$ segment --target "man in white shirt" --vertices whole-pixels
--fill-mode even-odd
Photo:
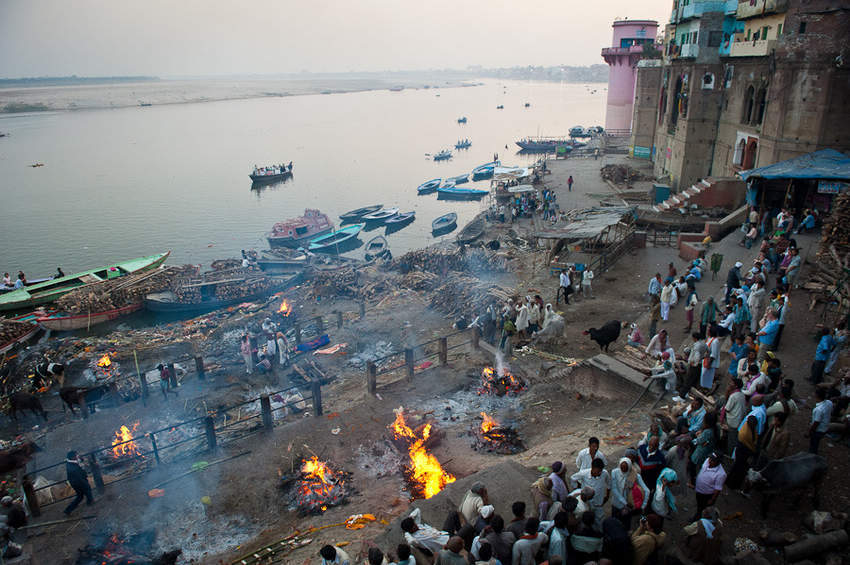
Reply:
[[[584,299],[588,297],[593,298],[592,287],[592,281],[594,277],[593,271],[589,269],[586,269],[583,271],[581,284],[582,286],[582,295]]]
[[[548,542],[548,536],[544,533],[538,532],[539,522],[537,517],[531,517],[526,520],[525,533],[520,539],[516,541],[512,549],[512,565],[535,565],[537,562],[535,557],[541,547]]]
[[[609,473],[605,469],[605,464],[601,458],[595,458],[590,469],[581,470],[571,476],[570,481],[570,487],[576,489],[579,484],[583,487],[588,486],[594,489],[594,497],[590,500],[590,504],[595,516],[595,527],[600,531],[605,515],[603,507],[608,500],[610,494],[611,484],[611,479]]]
[[[724,316],[723,320],[720,321],[717,326],[717,333],[718,337],[724,337],[730,335],[732,331],[735,316],[733,311],[731,307],[727,307]]]
[[[714,378],[716,370],[719,365],[720,349],[720,343],[717,334],[717,329],[713,326],[709,326],[707,331],[708,335],[708,339],[706,342],[707,351],[705,360],[701,371],[700,382],[700,386],[710,390],[713,388]]]
[[[351,565],[351,560],[347,553],[335,546],[330,545],[326,545],[321,548],[319,553],[322,558],[321,565]]]
[[[421,512],[419,508],[415,508],[400,524],[401,528],[404,533],[404,537],[408,544],[429,550],[432,554],[436,555],[448,542],[450,537],[448,533],[437,529],[427,524],[421,523]]]
[[[593,459],[600,458],[607,466],[607,460],[604,454],[599,449],[600,442],[598,438],[592,436],[588,441],[588,447],[585,448],[579,451],[576,458],[576,466],[579,471],[592,468],[591,467]]]
[[[458,509],[468,524],[474,524],[481,508],[488,503],[488,497],[487,490],[483,483],[479,482],[475,482],[465,496]]]
[[[833,405],[831,401],[827,399],[826,390],[823,388],[815,388],[815,396],[818,401],[812,412],[812,421],[809,429],[805,435],[810,438],[809,453],[818,454],[819,443],[828,430],[832,415]]]
[[[556,296],[556,306],[559,302],[562,293],[566,304],[570,304],[569,300],[569,296],[573,291],[570,278],[566,270],[562,270],[559,277],[559,287],[558,292]]]

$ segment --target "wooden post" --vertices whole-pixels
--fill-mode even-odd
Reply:
[[[301,343],[301,328],[300,323],[296,321],[294,325],[295,333],[295,339],[296,345],[300,345]]]
[[[343,326],[343,313],[342,311],[338,311],[336,312],[337,316],[337,329],[341,329]]]
[[[211,416],[207,416],[204,421],[205,423],[205,429],[208,448],[211,451],[215,451],[217,447],[217,442],[215,428],[215,424],[214,420]]]
[[[104,492],[104,484],[99,464],[98,465],[94,452],[89,455],[89,464],[93,479],[97,490],[100,495]]]
[[[26,496],[27,505],[32,516],[37,517],[41,516],[41,512],[34,486],[29,475],[25,475],[21,482],[23,490]]]
[[[410,348],[406,348],[404,351],[405,359],[406,371],[407,379],[412,381],[414,374],[414,350]]]
[[[312,383],[313,409],[314,407],[314,417],[321,417],[323,413],[321,390],[321,386],[319,380],[313,380]]]
[[[359,310],[360,320],[362,320],[365,318],[366,308],[365,301],[361,301],[359,304]]]
[[[374,395],[376,392],[376,367],[375,363],[371,362],[367,362],[366,369],[367,383],[367,387],[368,393]]]
[[[78,390],[78,395],[80,403],[80,407],[83,418],[86,419],[89,417],[89,408],[87,405],[85,392],[80,393]]]
[[[205,380],[205,367],[204,362],[202,356],[195,356],[194,359],[199,380]]]
[[[316,324],[318,328],[320,336],[325,330],[324,320],[322,316],[321,315],[316,317]]]
[[[137,353],[134,349],[134,357],[135,365],[139,382],[142,399],[144,405],[146,405],[149,393],[147,385],[147,381],[145,376],[140,370],[138,362]]]
[[[154,432],[147,435],[149,435],[151,442],[152,446],[152,450],[157,464],[161,464],[161,461],[159,453],[157,444]]]
[[[270,399],[269,394],[264,394],[260,396],[261,409],[263,426],[264,426],[264,431],[269,432],[273,431],[273,422],[271,410]]]
[[[169,383],[169,387],[175,390],[178,386],[176,378],[176,373],[173,362],[168,363],[168,367],[170,374]]]
[[[480,338],[480,334],[477,326],[470,327],[471,337],[471,342],[474,349],[476,350],[480,348],[479,342]]]
[[[440,364],[444,366],[447,365],[448,347],[447,341],[447,337],[441,337],[439,343],[439,360]]]

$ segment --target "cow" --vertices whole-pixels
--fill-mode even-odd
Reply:
[[[65,367],[63,364],[46,361],[35,365],[35,373],[40,377],[43,382],[49,383],[51,379],[55,379],[61,387],[64,383],[64,375]]]
[[[41,416],[46,423],[48,418],[39,398],[33,394],[22,392],[19,392],[9,395],[9,416],[17,423],[17,412],[22,412],[28,410],[37,416]]]
[[[623,324],[617,320],[611,320],[600,328],[591,328],[583,332],[585,335],[589,335],[591,339],[597,342],[601,350],[608,352],[609,345],[617,340],[620,334]]]
[[[751,488],[762,491],[762,501],[761,508],[762,516],[766,517],[769,505],[774,495],[780,493],[784,495],[791,490],[807,487],[810,483],[813,487],[813,505],[816,509],[819,504],[819,488],[828,468],[826,457],[805,452],[800,452],[780,459],[772,460],[759,470],[749,468],[744,487],[745,491]]]
[[[110,389],[109,385],[99,385],[94,387],[64,387],[60,388],[59,395],[63,402],[63,413],[66,407],[70,409],[72,414],[76,414],[74,405],[82,406],[83,399],[92,415],[95,411],[95,407],[94,403],[104,397]]]
[[[0,474],[9,473],[26,466],[35,452],[41,451],[41,448],[31,441],[27,441],[19,445],[0,452]]]

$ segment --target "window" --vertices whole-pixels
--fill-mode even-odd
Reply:
[[[692,42],[693,44],[697,44],[698,42],[698,31],[694,31],[693,33],[692,31]]]
[[[750,35],[751,31],[752,30],[748,29],[746,31],[746,36],[745,40],[748,41],[750,40]]]
[[[804,34],[806,33],[807,23],[808,22],[802,21],[800,23],[799,30],[799,34]]]
[[[746,146],[746,140],[742,138],[738,144],[736,145],[732,164],[735,165],[741,165]]]
[[[723,31],[709,31],[708,47],[719,47],[723,40]]]
[[[754,124],[761,124],[763,120],[766,107],[766,86],[763,86],[759,91],[756,97],[755,105],[755,109]]]
[[[761,38],[765,41],[768,37],[768,26],[766,26],[762,28]]]
[[[753,42],[755,42],[759,40],[760,38],[760,31],[756,31],[753,35]]]
[[[782,34],[783,25],[784,24],[780,23],[777,28],[777,38],[781,36]]]
[[[746,91],[745,98],[744,96],[743,112],[741,120],[741,123],[749,124],[752,117],[754,103],[755,91],[753,86],[749,86]]]

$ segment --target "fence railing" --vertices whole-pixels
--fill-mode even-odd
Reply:
[[[132,438],[83,453],[79,457],[87,462],[96,489],[102,493],[106,486],[138,476],[154,467],[177,460],[181,454],[215,451],[219,445],[240,439],[261,431],[270,432],[274,427],[275,420],[274,413],[283,410],[302,411],[310,399],[314,417],[320,417],[323,413],[320,381],[311,381],[311,395],[298,397],[271,408],[271,397],[300,389],[297,385],[261,395],[239,403],[209,411],[207,415],[176,423],[148,432],[137,434]],[[63,466],[64,460],[27,472],[22,483],[29,509],[35,517],[41,513],[37,492],[66,483],[63,478],[35,488],[31,477]],[[146,461],[145,467],[138,471],[106,484],[103,478],[103,470],[125,466],[134,461]],[[261,410],[241,416],[245,407],[258,402]],[[113,452],[106,463],[99,461],[98,456],[106,452]],[[178,452],[167,453],[176,448],[190,443],[194,444]],[[73,498],[72,495],[45,504],[45,506]],[[238,433],[224,433],[240,426]],[[115,449],[126,453],[115,457]],[[256,421],[254,426],[244,425]],[[166,455],[171,455],[170,460],[166,460]],[[149,463],[152,455],[153,466]]]

